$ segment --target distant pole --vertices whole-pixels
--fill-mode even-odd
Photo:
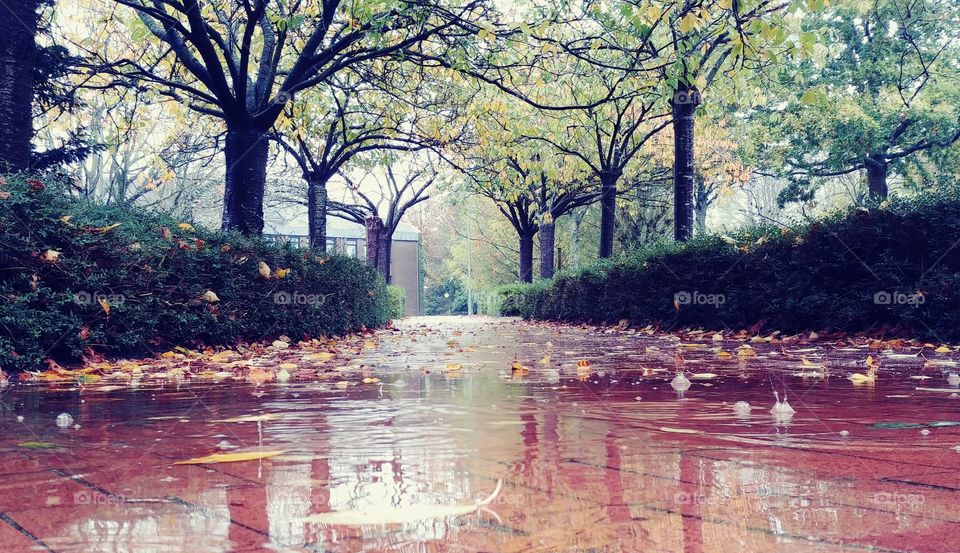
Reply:
[[[473,305],[472,282],[472,222],[470,216],[469,204],[467,207],[467,238],[468,242],[467,249],[467,297],[468,316],[472,316],[474,314]]]

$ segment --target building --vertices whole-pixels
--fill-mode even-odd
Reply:
[[[391,284],[404,289],[406,296],[406,315],[419,315],[421,311],[421,294],[422,272],[419,253],[420,243],[420,232],[414,227],[401,223],[393,235],[391,255]],[[361,225],[335,217],[327,216],[327,251],[332,254],[338,254],[365,260],[366,256],[365,228]],[[272,221],[267,220],[265,224],[264,237],[277,242],[290,242],[296,247],[309,247],[308,226],[304,223],[294,223],[276,220]]]

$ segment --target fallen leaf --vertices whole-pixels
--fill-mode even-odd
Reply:
[[[29,449],[58,449],[66,447],[59,444],[49,442],[35,441],[25,441],[17,444],[17,446],[22,448]]]
[[[703,432],[699,430],[689,429],[684,428],[664,427],[660,427],[659,430],[665,432],[671,433],[688,434],[702,434]]]
[[[47,249],[43,255],[43,259],[49,262],[56,262],[59,258],[61,256],[61,252],[51,249]]]
[[[952,350],[948,347],[944,345],[940,345],[942,346],[936,348],[934,351],[937,353],[950,353]]]
[[[412,523],[425,520],[463,516],[473,513],[494,501],[499,494],[502,486],[502,481],[498,480],[496,488],[490,496],[474,504],[466,505],[441,505],[417,504],[394,507],[387,507],[377,506],[357,510],[321,513],[309,516],[304,521],[308,523],[337,526],[397,525]]]
[[[173,465],[204,464],[239,462],[269,458],[284,454],[286,450],[278,450],[275,451],[239,452],[229,453],[220,453],[174,462]]]
[[[234,423],[257,422],[263,422],[277,419],[281,417],[281,413],[268,413],[260,415],[251,415],[236,417],[226,419],[211,421],[218,423]]]
[[[117,223],[109,225],[102,227],[98,227],[91,229],[94,232],[105,233],[110,231],[120,226],[122,223]]]
[[[263,278],[269,278],[271,274],[271,270],[269,266],[264,262],[262,261],[258,263],[258,267],[259,275]]]
[[[209,303],[214,303],[220,301],[220,299],[215,292],[209,290],[204,293],[203,299]]]

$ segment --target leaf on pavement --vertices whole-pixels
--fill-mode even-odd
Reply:
[[[173,463],[174,465],[203,464],[239,462],[269,458],[281,455],[287,451],[283,450],[276,450],[274,451],[267,451],[245,452],[223,453],[212,454],[207,456],[199,457]]]

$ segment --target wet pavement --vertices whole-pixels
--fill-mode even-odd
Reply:
[[[157,381],[135,387],[17,383],[0,392],[0,551],[112,552],[397,551],[436,552],[616,551],[625,552],[960,552],[960,403],[955,352],[939,353],[906,344],[894,350],[829,342],[756,343],[746,352],[741,341],[700,336],[650,336],[638,331],[558,326],[488,318],[403,319],[396,328],[379,331],[362,354],[366,383],[356,378],[284,383]],[[173,464],[212,453],[281,452],[269,458],[227,463]],[[851,383],[849,373],[867,373],[866,357],[880,367],[874,382]],[[795,414],[773,416],[774,391],[787,396]],[[670,385],[679,366],[691,382],[682,392]],[[57,427],[59,413],[70,413],[79,427]],[[498,487],[500,491],[482,510],[472,507]],[[749,401],[751,413],[734,413],[736,401]]]

